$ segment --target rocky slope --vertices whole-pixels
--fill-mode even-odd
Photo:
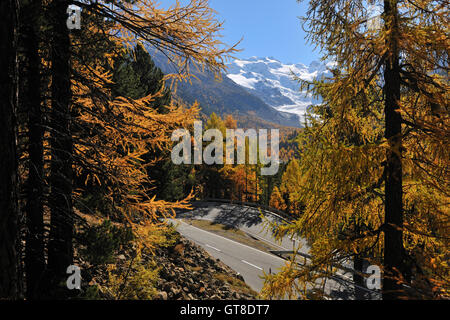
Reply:
[[[171,229],[165,235],[165,241],[150,250],[141,247],[140,254],[137,254],[137,243],[131,242],[115,253],[107,263],[93,264],[77,250],[76,263],[82,270],[82,288],[77,298],[84,299],[104,299],[108,300],[123,299],[193,300],[212,300],[216,299],[237,300],[243,300],[256,299],[257,293],[247,286],[242,277],[229,267],[220,261],[213,258],[202,248],[181,236],[177,231]]]
[[[228,300],[239,299],[255,299],[256,293],[249,288],[244,282],[242,277],[229,267],[218,260],[214,259],[203,249],[186,239],[180,238],[179,243],[172,248],[166,249],[159,249],[156,255],[156,260],[165,267],[160,271],[160,279],[157,284],[159,292],[157,298],[165,300],[168,299],[181,299],[186,300],[203,299],[224,299]]]

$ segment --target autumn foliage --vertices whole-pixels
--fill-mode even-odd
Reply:
[[[370,264],[381,266],[384,273],[383,297],[387,299],[448,297],[450,284],[448,261],[449,201],[449,106],[448,57],[449,50],[448,25],[448,3],[444,1],[385,1],[379,28],[368,28],[367,19],[369,15],[367,1],[319,1],[310,1],[310,8],[304,21],[311,41],[325,49],[324,58],[337,61],[331,77],[310,82],[302,81],[302,86],[323,99],[323,103],[312,108],[308,126],[298,139],[301,157],[296,172],[298,177],[285,186],[296,190],[292,197],[305,207],[295,223],[279,227],[280,234],[302,234],[310,241],[313,259],[307,268],[298,268],[295,263],[289,264],[278,275],[268,277],[264,291],[267,296],[282,296],[287,293],[308,298],[313,290],[322,297],[327,295],[321,288],[323,273],[332,272],[334,265],[364,259]],[[280,203],[278,194],[273,194],[273,203]]]

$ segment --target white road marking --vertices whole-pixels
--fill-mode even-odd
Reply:
[[[244,260],[241,260],[242,262],[254,267],[260,270],[264,270],[263,269],[251,263]]]
[[[207,244],[205,244],[206,246],[219,252],[221,252],[221,250]]]
[[[214,236],[218,238],[220,238],[227,241],[232,242],[238,245],[249,248],[250,249],[269,256],[275,259],[276,259],[283,261],[287,261],[275,255],[268,253],[262,251],[244,244],[238,242],[224,237],[218,235],[208,231],[198,228],[187,223],[181,220],[178,221],[189,227]]]
[[[271,245],[279,248],[283,250],[288,251],[292,249],[293,248],[286,248],[278,244],[268,240],[254,233],[247,230],[244,230],[240,229],[249,235],[267,243]],[[295,237],[294,239],[288,239],[294,242],[294,246],[295,245],[295,241],[302,242],[299,238]],[[214,221],[210,219],[205,219],[199,218],[199,220],[210,221]],[[184,222],[182,217],[179,220]],[[192,226],[191,224],[188,225]]]

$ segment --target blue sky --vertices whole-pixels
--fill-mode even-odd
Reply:
[[[318,49],[313,52],[313,45],[308,45],[298,17],[306,14],[308,1],[303,1],[299,3],[295,0],[210,0],[210,6],[218,12],[218,19],[225,22],[222,32],[223,37],[222,41],[228,44],[233,44],[244,38],[239,47],[244,50],[234,55],[239,58],[247,58],[253,56],[258,56],[262,57],[271,56],[285,63],[301,63],[308,64],[314,60],[320,59]],[[161,1],[163,7],[176,2],[172,0]]]

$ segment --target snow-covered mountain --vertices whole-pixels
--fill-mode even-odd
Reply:
[[[228,64],[227,77],[243,87],[248,91],[260,98],[269,105],[280,111],[298,114],[302,119],[307,107],[313,103],[318,102],[304,92],[300,92],[298,81],[294,80],[295,76],[305,80],[311,80],[328,74],[328,68],[332,67],[332,63],[325,64],[315,61],[308,66],[300,63],[296,64],[285,64],[271,57],[262,58],[256,57],[252,57],[244,60],[235,60]]]
[[[301,127],[300,119],[296,114],[279,111],[266,103],[257,95],[249,93],[246,88],[236,83],[224,75],[219,82],[214,74],[206,70],[203,72],[194,68],[190,68],[193,75],[191,83],[185,82],[178,83],[175,96],[190,104],[197,102],[200,104],[202,114],[209,115],[213,112],[221,116],[232,115],[236,118],[241,128],[264,128],[291,127]],[[166,74],[176,73],[177,71],[175,67],[167,62],[167,57],[162,54],[153,54],[152,58],[156,65]]]

